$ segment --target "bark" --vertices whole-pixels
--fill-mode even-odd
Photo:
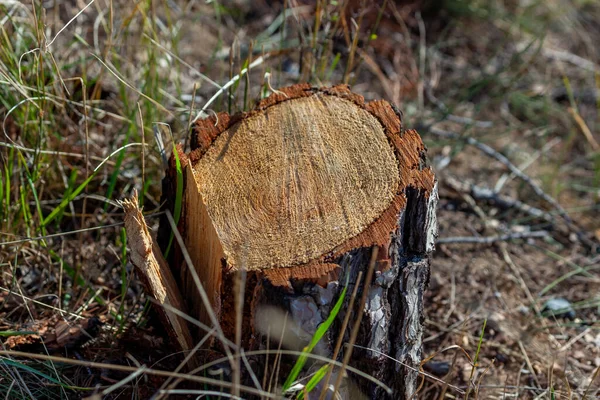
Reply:
[[[376,379],[377,383],[349,369],[339,390],[343,398],[408,399],[417,391],[421,356],[423,309],[423,293],[429,281],[429,259],[437,232],[436,221],[437,187],[433,173],[426,164],[425,147],[416,131],[402,129],[401,113],[385,101],[366,102],[343,85],[324,90],[298,85],[282,89],[262,101],[253,112],[231,116],[223,113],[197,122],[191,138],[192,153],[185,154],[179,147],[177,156],[184,170],[183,209],[178,226],[185,246],[176,246],[170,263],[192,316],[209,325],[214,314],[225,336],[233,341],[242,323],[241,344],[246,351],[277,348],[301,350],[311,339],[319,325],[327,319],[346,282],[348,287],[342,310],[313,353],[332,358],[340,334],[347,345],[355,321],[362,315],[354,347],[342,346],[337,361],[352,351],[349,365]],[[253,356],[254,371],[266,390],[275,390],[291,369],[296,356]],[[174,156],[163,185],[165,205],[173,210],[177,187]],[[235,279],[239,270],[247,271],[241,320],[236,314]],[[196,271],[208,295],[210,307],[202,302],[191,276]],[[214,358],[222,352],[222,344],[216,339],[208,342]],[[378,247],[372,279],[367,279],[372,249]],[[310,359],[301,378],[323,365]],[[362,278],[354,304],[348,304],[360,273]],[[163,244],[170,228],[161,224]],[[340,370],[336,367],[329,382],[332,387]],[[192,260],[192,267],[184,261],[186,251]],[[350,313],[349,323],[343,328],[345,313]],[[366,290],[362,312],[357,309]],[[197,340],[206,332],[195,332]],[[325,379],[315,391],[318,396]],[[293,172],[278,171],[284,167]]]

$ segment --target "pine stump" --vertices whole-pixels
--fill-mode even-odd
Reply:
[[[344,86],[316,89],[304,84],[281,89],[259,103],[253,111],[232,116],[222,113],[197,122],[191,135],[191,153],[185,154],[179,146],[163,183],[164,204],[174,212],[178,189],[183,198],[178,227],[186,249],[175,246],[170,262],[191,316],[211,327],[216,318],[228,340],[239,340],[245,351],[271,349],[270,356],[256,356],[253,360],[259,380],[273,385],[274,368],[285,379],[297,356],[285,356],[275,362],[276,348],[300,350],[308,343],[320,324],[328,318],[344,287],[348,285],[343,307],[313,353],[330,358],[335,354],[339,362],[351,352],[349,366],[361,371],[383,384],[356,374],[350,367],[339,390],[343,398],[409,399],[417,389],[421,358],[423,295],[429,280],[429,259],[437,232],[436,219],[437,187],[432,169],[426,165],[425,147],[416,131],[403,129],[400,112],[385,101],[367,102]],[[195,270],[210,301],[210,309],[204,305],[193,277]],[[164,247],[171,232],[167,223],[161,223],[161,242]],[[303,374],[314,372],[322,363],[309,359]],[[218,339],[206,343],[215,353],[221,349]],[[356,322],[354,345],[348,345]],[[335,351],[339,337],[345,345]],[[197,341],[207,332],[196,332]],[[352,304],[350,299],[356,286],[357,292]]]

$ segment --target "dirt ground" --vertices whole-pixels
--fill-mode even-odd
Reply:
[[[479,0],[348,2],[288,1],[281,3],[262,1],[93,1],[17,2],[0,0],[0,117],[3,126],[0,244],[0,396],[7,398],[76,398],[90,396],[149,398],[163,384],[163,377],[141,375],[119,383],[142,365],[172,371],[179,361],[167,346],[128,260],[120,206],[115,202],[139,190],[152,229],[157,227],[163,167],[158,136],[166,149],[185,141],[189,121],[229,79],[254,62],[251,72],[231,86],[232,101],[221,95],[206,111],[242,110],[275,87],[305,81],[319,86],[346,82],[368,100],[385,98],[402,109],[405,127],[417,129],[425,142],[440,186],[439,239],[433,258],[426,307],[422,399],[465,398],[497,399],[504,398],[593,399],[600,395],[600,144],[600,2],[582,0],[522,1]],[[7,350],[27,351],[51,357],[37,362],[8,355]],[[52,356],[79,360],[79,365],[54,364]],[[122,370],[92,366],[90,361],[122,366]],[[315,25],[315,9],[325,10]],[[96,170],[101,161],[128,144]]]

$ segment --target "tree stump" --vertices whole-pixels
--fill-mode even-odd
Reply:
[[[384,100],[368,102],[344,86],[316,89],[304,84],[281,89],[259,103],[253,111],[232,116],[222,113],[196,122],[192,133],[190,154],[177,149],[162,186],[166,206],[175,211],[178,163],[183,171],[182,206],[178,225],[186,250],[177,246],[170,262],[191,316],[212,327],[211,311],[228,339],[234,341],[238,323],[238,339],[246,351],[262,349],[302,349],[310,340],[319,325],[326,320],[348,281],[343,308],[313,353],[332,358],[339,337],[347,344],[353,327],[361,314],[354,346],[342,346],[337,355],[339,361],[351,350],[349,365],[379,380],[384,386],[350,371],[339,390],[344,398],[409,399],[417,389],[421,357],[423,294],[429,280],[429,258],[437,231],[435,215],[437,188],[432,170],[426,164],[425,148],[416,130],[403,130],[400,112]],[[276,363],[274,354],[254,359],[261,366],[254,371],[261,382],[271,382],[274,368],[284,380],[297,356],[285,356]],[[186,251],[211,303],[211,309],[204,307],[185,256]],[[168,242],[169,226],[161,222],[162,245]],[[309,360],[305,375],[322,365]],[[359,274],[361,278],[353,305],[349,305]],[[218,353],[220,344],[215,340],[206,344]],[[235,284],[238,276],[245,276],[245,285]],[[243,290],[243,303],[235,300]],[[343,325],[348,312],[350,322]]]

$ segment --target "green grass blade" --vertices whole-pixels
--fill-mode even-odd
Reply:
[[[28,237],[29,236],[31,236],[30,228],[31,224],[31,217],[30,213],[25,196],[25,190],[24,186],[21,186],[19,191],[20,197],[20,202],[21,210],[25,224]]]
[[[71,193],[64,197],[60,204],[42,221],[42,226],[45,227],[54,220],[75,197],[80,194],[91,181],[95,177],[96,173],[93,173],[81,184],[73,191]]]
[[[54,250],[50,249],[49,252],[52,260],[62,263],[64,271],[71,279],[75,280],[74,284],[79,286],[83,288],[89,288],[92,293],[94,292],[92,285],[88,282],[79,274],[77,274],[75,269],[70,265],[63,260]],[[94,299],[99,305],[104,306],[108,303],[98,296],[94,296]]]
[[[341,53],[337,53],[334,58],[327,74],[326,79],[328,81],[330,81],[333,74],[341,58]]]
[[[113,152],[100,163],[89,177],[73,191],[68,195],[63,197],[63,199],[59,205],[42,221],[42,226],[46,226],[56,218],[67,205],[79,195],[98,173],[103,165],[110,159],[115,155],[120,153],[127,148],[132,146],[141,145],[138,143],[130,143],[126,144]]]
[[[118,333],[121,334],[124,330],[127,319],[124,314],[125,309],[125,305],[127,290],[129,285],[129,281],[127,275],[127,241],[127,237],[125,228],[121,228],[120,232],[121,258],[121,295],[120,304],[117,321],[120,323]]]
[[[296,379],[304,366],[307,359],[306,353],[310,353],[322,338],[330,327],[338,314],[343,304],[347,289],[347,285],[346,285],[326,321],[319,325],[308,346],[306,346],[293,367],[283,386],[283,392],[288,391],[292,384]]]
[[[0,218],[3,219],[6,212],[7,207],[7,205],[5,210],[4,201],[4,190],[5,182],[3,178],[4,177],[0,177]],[[6,183],[8,186],[8,181]]]
[[[29,366],[10,359],[2,359],[0,362],[8,366],[15,367],[23,370],[38,376],[48,381],[53,383],[65,387],[69,387],[61,382],[55,378],[36,369]]]
[[[326,375],[330,364],[326,364],[321,366],[317,372],[313,375],[306,385],[303,391],[300,392],[297,397],[300,400],[304,400],[304,393],[309,394],[318,384]]]
[[[39,333],[35,331],[14,331],[8,330],[6,331],[0,331],[0,337],[23,336],[26,335],[36,335]]]
[[[473,359],[473,365],[468,383],[469,386],[467,391],[465,395],[465,400],[468,400],[471,390],[471,384],[479,358],[481,347],[483,340],[487,323],[487,319],[484,319],[484,320],[479,339],[477,349],[475,355]]]
[[[41,231],[41,235],[43,236],[47,234],[46,230],[43,224],[43,216],[40,202],[38,196],[37,191],[29,174],[27,173],[26,175],[27,181],[31,190],[33,195],[37,213],[39,218],[41,227],[40,226]],[[46,244],[45,239],[40,242],[44,247]]]
[[[118,177],[125,157],[125,152],[120,152],[117,158],[114,170],[110,177],[109,184],[105,197],[108,199],[111,199],[115,189],[117,182]],[[129,143],[130,135],[134,125],[129,125],[127,129],[124,141],[125,145]],[[108,210],[109,203],[107,202],[104,206],[104,211]]]
[[[38,376],[52,383],[62,387],[62,388],[74,390],[91,391],[96,389],[90,388],[74,386],[69,385],[65,384],[45,373],[34,368],[14,360],[3,358],[5,359],[0,359],[0,364],[4,364],[7,366],[18,368]]]
[[[173,148],[173,153],[175,158],[176,164],[176,175],[177,173],[176,182],[177,186],[176,190],[176,194],[174,208],[174,218],[175,224],[178,224],[181,214],[182,205],[183,189],[183,175],[181,163],[177,150],[174,143]],[[172,231],[165,253],[165,259],[169,256],[170,251],[174,237],[173,231]]]
[[[71,194],[76,183],[76,179],[78,174],[78,169],[74,167],[71,171],[67,184],[67,187],[64,196],[66,197]],[[64,208],[59,214],[57,217],[59,224],[62,219],[64,212]]]

